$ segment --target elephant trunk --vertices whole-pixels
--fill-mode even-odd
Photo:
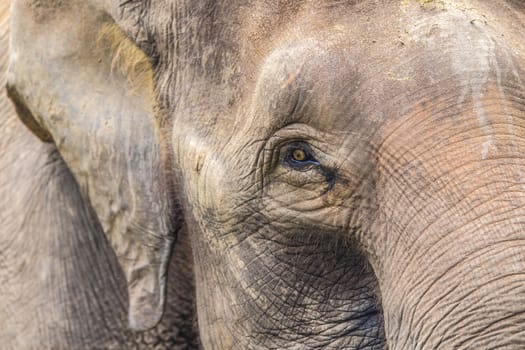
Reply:
[[[429,231],[435,245],[420,245],[416,240],[413,244],[422,248],[407,250],[398,256],[396,262],[385,268],[387,276],[402,276],[398,278],[389,278],[381,285],[387,341],[391,349],[485,349],[514,348],[515,344],[525,344],[525,226],[518,222],[523,215],[512,214],[513,218],[502,218],[508,214],[500,203],[487,206],[487,211],[497,211],[494,215],[489,213],[479,214],[479,221],[461,225],[455,230],[448,227],[440,233]]]
[[[487,349],[516,348],[516,343],[525,346],[525,219],[525,158],[521,149],[524,144],[522,121],[512,117],[521,113],[518,104],[494,98],[470,107],[456,106],[458,113],[442,118],[436,114],[415,125],[411,116],[405,118],[385,143],[380,161],[378,189],[379,214],[374,224],[374,232],[382,232],[381,238],[370,243],[372,264],[379,279],[387,340],[390,349]]]

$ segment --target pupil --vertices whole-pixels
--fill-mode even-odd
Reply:
[[[304,151],[299,149],[297,149],[293,151],[293,155],[294,159],[298,161],[302,161],[305,160],[306,156]]]

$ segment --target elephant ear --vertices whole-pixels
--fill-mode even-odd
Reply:
[[[158,113],[153,88],[153,69],[148,57],[127,38],[110,15],[99,7],[100,1],[76,0],[72,1],[14,0],[12,4],[10,58],[8,77],[8,91],[17,108],[21,120],[44,142],[53,142],[76,179],[83,195],[93,208],[115,252],[127,280],[129,299],[129,321],[131,329],[142,330],[155,326],[162,316],[165,296],[166,271],[177,227],[170,198],[169,181],[166,170],[169,166],[157,117]]]

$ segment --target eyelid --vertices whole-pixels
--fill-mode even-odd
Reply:
[[[312,128],[305,124],[299,123],[295,123],[289,125],[284,128],[279,130],[270,137],[268,139],[264,147],[265,151],[269,151],[284,147],[289,144],[303,142],[308,144],[308,140],[309,141],[319,142],[321,140],[316,137],[316,130]]]
[[[267,138],[262,146],[256,161],[256,167],[261,169],[264,179],[264,174],[268,173],[274,168],[280,164],[283,164],[283,157],[282,153],[287,145],[298,142],[303,142],[308,144],[311,154],[316,154],[310,150],[318,148],[309,144],[309,141],[317,142],[321,142],[323,138],[320,138],[317,130],[303,123],[293,123],[273,132],[273,134]]]

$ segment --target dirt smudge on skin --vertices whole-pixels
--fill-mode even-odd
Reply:
[[[5,30],[4,27],[5,26],[8,24],[6,23],[9,17],[10,10],[9,5],[9,1],[0,1],[0,21],[1,33],[3,34]]]

